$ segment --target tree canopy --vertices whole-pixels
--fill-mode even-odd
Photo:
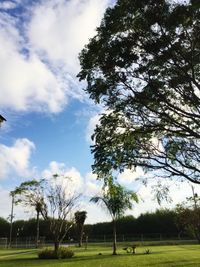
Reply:
[[[114,183],[112,180],[109,180],[108,184],[105,188],[103,195],[104,196],[96,196],[91,198],[91,201],[95,203],[102,203],[104,207],[106,207],[109,213],[113,220],[116,220],[120,218],[124,213],[127,209],[131,209],[133,204],[132,201],[138,202],[138,198],[135,192],[128,190],[119,184]]]
[[[86,90],[92,99],[98,103],[102,103],[107,111],[102,116],[94,134],[95,144],[92,148],[95,160],[93,169],[100,176],[113,170],[122,171],[126,168],[132,168],[136,166],[140,166],[149,171],[153,171],[153,176],[187,179],[195,183],[200,183],[200,156],[199,152],[200,146],[200,59],[200,6],[199,1],[192,0],[187,3],[180,2],[175,5],[173,1],[159,0],[118,0],[115,6],[107,9],[97,33],[84,48],[80,55],[81,70],[77,76],[82,80],[87,80]]]

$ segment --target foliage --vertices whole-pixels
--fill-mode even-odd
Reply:
[[[193,197],[187,198],[187,201],[177,205],[176,210],[176,223],[180,233],[185,232],[189,234],[192,238],[196,238],[200,244],[200,199],[197,194],[194,194]]]
[[[192,0],[186,3],[163,0],[118,0],[115,6],[107,9],[97,33],[84,48],[80,55],[81,70],[78,76],[81,80],[87,80],[86,90],[94,101],[104,104],[106,111],[100,119],[100,125],[96,127],[94,136],[95,144],[92,148],[95,160],[93,168],[100,178],[114,169],[122,171],[126,168],[133,168],[141,165],[145,171],[153,171],[151,176],[187,179],[195,183],[200,183],[199,155],[200,143],[200,96],[199,92],[200,86],[200,6],[198,1]]]
[[[1,217],[0,218],[0,237],[8,237],[9,229],[10,225],[8,221]]]
[[[153,252],[149,249],[145,249],[144,254],[148,254],[147,255],[152,253]]]
[[[157,211],[150,213],[148,212],[139,216],[136,221],[136,229],[137,233],[141,233],[145,234],[146,233],[150,234],[157,233],[172,235],[176,235],[177,233],[177,228],[175,222],[176,214],[174,210],[162,209],[158,210],[155,210]]]
[[[43,194],[44,188],[44,181],[43,179],[38,181],[36,180],[32,180],[21,183],[18,187],[17,186],[13,192],[15,196],[15,202],[16,204],[21,203],[25,206],[34,207],[37,213],[43,213],[43,216],[45,216],[46,211],[46,207],[44,201],[44,192]]]
[[[95,203],[101,203],[105,206],[113,220],[116,220],[120,218],[124,213],[127,209],[131,209],[132,207],[132,201],[138,202],[138,198],[135,192],[128,190],[127,190],[122,186],[120,184],[116,183],[113,182],[112,178],[109,178],[107,182],[108,182],[108,185],[104,190],[103,196],[96,196],[91,198],[91,201]]]
[[[56,252],[54,249],[50,248],[46,248],[39,251],[38,254],[39,259],[63,259],[72,258],[74,256],[74,252],[70,249],[65,247],[59,247],[58,251]]]
[[[141,234],[148,236],[153,237],[155,233],[160,233],[164,236],[172,237],[178,236],[179,231],[176,224],[176,215],[175,210],[162,209],[154,212],[148,212],[140,215],[139,217],[135,218],[132,216],[124,216],[119,218],[116,223],[117,231],[118,235],[121,239],[123,235],[126,236],[134,236],[140,238]],[[103,222],[90,225],[88,224],[84,225],[84,230],[89,237],[89,241],[95,238],[99,238],[103,239],[103,235],[109,238],[112,234],[113,228],[112,222]],[[18,220],[13,223],[13,236],[16,237],[18,229],[21,229],[19,235],[21,237],[25,237],[34,236],[37,223],[36,219],[30,219],[27,221],[23,220]],[[40,219],[40,236],[46,237],[46,240],[53,240],[53,236],[49,228],[49,221],[47,220]],[[0,236],[5,238],[8,234],[9,230],[9,223],[3,220],[2,225],[0,219]],[[76,225],[74,224],[72,228],[70,228],[64,240],[69,240],[69,236],[74,239],[76,236]]]

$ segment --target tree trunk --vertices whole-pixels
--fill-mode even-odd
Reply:
[[[54,249],[56,254],[57,254],[59,247],[60,244],[59,241],[55,240],[57,241],[54,241]]]
[[[38,248],[39,244],[39,213],[37,210],[37,223],[36,236],[36,248]]]
[[[113,223],[113,255],[117,255],[117,247],[116,232],[116,221],[114,218]]]
[[[79,243],[79,247],[83,247],[82,246],[83,232],[83,228],[82,226],[80,230]]]

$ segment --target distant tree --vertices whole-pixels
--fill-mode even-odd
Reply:
[[[79,242],[79,247],[83,246],[82,245],[83,236],[84,232],[84,223],[86,219],[87,215],[87,212],[85,211],[77,211],[75,214],[75,218],[76,228],[78,236]]]
[[[44,215],[43,216],[43,218],[46,214],[46,205],[44,201],[44,187],[43,189],[44,180],[36,181],[38,180],[30,180],[32,181],[28,181],[21,183],[19,187],[18,187],[14,190],[15,198],[15,202],[21,203],[23,205],[27,207],[32,207],[35,209],[37,216],[36,238],[36,247],[38,247],[39,243],[39,230],[40,214]]]
[[[113,255],[117,255],[117,248],[116,229],[116,223],[118,219],[122,216],[127,209],[131,209],[132,207],[132,201],[138,202],[137,194],[131,191],[127,190],[119,184],[118,183],[114,183],[112,177],[108,177],[110,178],[107,178],[107,185],[104,189],[103,196],[96,196],[91,198],[91,201],[95,203],[102,203],[103,205],[108,211],[112,219],[113,225]]]
[[[182,203],[177,205],[176,210],[176,221],[178,229],[179,229],[180,233],[184,233],[185,232],[191,236],[197,239],[198,243],[200,243],[200,198],[193,190],[193,196],[186,199],[186,201]]]
[[[145,171],[152,171],[152,176],[167,178],[177,178],[186,179],[194,183],[200,183],[200,96],[200,15],[200,0],[178,1],[156,0],[118,0],[114,6],[107,9],[97,33],[84,48],[80,55],[81,70],[77,77],[87,82],[86,90],[94,101],[103,104],[107,112],[103,114],[93,136],[95,143],[92,149],[95,161],[93,166],[94,170],[100,177],[114,169],[122,171],[127,168],[133,168],[137,166],[143,167]]]
[[[144,234],[146,233],[151,234],[158,233],[162,234],[173,235],[175,236],[178,232],[176,225],[175,219],[176,217],[176,213],[174,210],[164,209],[160,209],[153,212],[147,212],[143,214],[140,215],[136,220],[136,224],[135,228],[137,232],[137,233]]]
[[[10,226],[9,222],[5,219],[1,217],[0,218],[0,237],[8,237],[8,234]]]

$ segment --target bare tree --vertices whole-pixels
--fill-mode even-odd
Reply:
[[[71,181],[69,177],[61,177],[55,174],[52,180],[48,182],[48,191],[46,197],[46,202],[48,209],[48,215],[44,218],[49,221],[50,231],[52,233],[54,240],[54,248],[56,252],[57,252],[61,242],[62,242],[69,230],[74,224],[73,214],[73,210],[77,207],[77,202],[80,197],[80,194],[71,191],[70,185],[70,181]],[[58,183],[56,178],[63,178],[63,183]]]
[[[54,240],[54,246],[56,254],[61,243],[65,237],[67,233],[74,223],[73,214],[74,209],[77,207],[77,202],[80,196],[80,194],[73,192],[72,187],[71,181],[70,177],[67,177],[59,175],[53,175],[52,179],[42,179],[38,181],[34,180],[22,183],[20,186],[15,189],[15,195],[18,195],[18,199],[23,205],[27,206],[34,207],[37,213],[37,226],[36,245],[38,245],[39,235],[39,215],[41,214],[44,220],[49,221],[49,228]]]

